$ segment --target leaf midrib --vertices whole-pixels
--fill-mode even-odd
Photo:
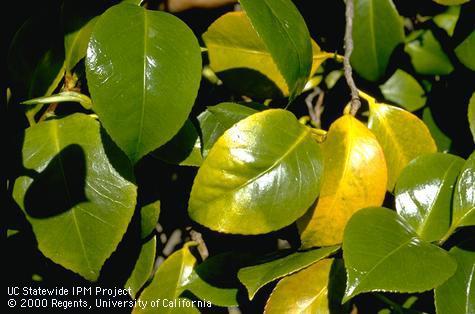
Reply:
[[[59,163],[60,167],[60,171],[63,179],[68,200],[71,206],[73,204],[69,187],[67,183],[66,176],[64,171],[63,162],[60,153],[61,149],[58,126],[58,122],[54,121],[52,124],[52,130],[55,132],[52,135],[54,142],[55,147],[58,154]],[[88,268],[91,272],[95,273],[92,267],[89,259],[87,253],[81,231],[80,230],[74,206],[71,211],[75,228],[77,232],[79,240],[83,253]],[[78,207],[79,209],[79,205],[75,205]]]
[[[291,153],[306,139],[308,135],[311,131],[310,128],[305,128],[293,144],[270,166],[264,171],[246,181],[238,186],[226,191],[219,196],[209,202],[208,205],[217,201],[226,195],[233,193],[242,188],[257,180],[261,177],[272,171],[276,167]]]

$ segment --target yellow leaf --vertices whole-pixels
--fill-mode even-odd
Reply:
[[[324,157],[324,173],[322,189],[316,207],[309,211],[297,222],[301,236],[302,247],[307,248],[317,246],[324,246],[342,243],[344,229],[348,220],[357,210],[367,207],[381,205],[385,197],[387,178],[387,170],[383,151],[376,138],[365,125],[350,115],[344,115],[332,124],[327,135],[327,139],[322,145],[322,150]]]
[[[374,98],[361,92],[359,94],[369,102],[370,113],[368,127],[375,135],[383,149],[387,164],[388,170],[388,190],[392,191],[397,180],[402,170],[410,161],[419,156],[425,154],[437,152],[437,147],[434,140],[431,135],[429,130],[422,120],[413,114],[400,108],[382,103],[378,103]]]

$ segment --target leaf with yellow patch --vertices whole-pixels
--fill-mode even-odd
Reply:
[[[369,104],[370,112],[368,127],[375,135],[383,149],[387,164],[388,170],[388,190],[392,191],[396,181],[402,170],[410,161],[419,156],[425,154],[437,152],[437,147],[434,140],[431,135],[429,130],[422,120],[413,114],[400,108],[382,103],[378,103],[374,98],[366,94],[360,92],[360,95],[367,100]]]
[[[326,140],[322,145],[322,150],[324,157],[324,175],[321,193],[317,205],[298,221],[299,230],[303,247],[325,246],[341,243],[343,239],[343,232],[347,222],[356,211],[362,208],[381,205],[385,196],[387,180],[387,170],[383,151],[376,138],[366,126],[350,115],[345,115],[334,122],[329,129]]]

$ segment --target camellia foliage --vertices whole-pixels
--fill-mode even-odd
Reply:
[[[83,1],[63,0],[29,18],[13,35],[9,51],[7,102],[11,142],[7,188],[10,198],[7,208],[9,284],[129,287],[127,299],[148,302],[155,300],[184,301],[185,307],[141,307],[134,303],[125,309],[128,313],[221,313],[227,309],[246,313],[406,313],[475,314],[475,74],[475,6],[470,1],[437,0],[419,4],[393,0],[354,0],[351,64],[362,105],[355,115],[343,75],[345,3],[280,0],[240,0],[217,9],[172,13],[156,1]]]

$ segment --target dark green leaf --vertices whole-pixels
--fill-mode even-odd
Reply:
[[[300,124],[292,113],[279,109],[270,109],[252,115],[236,124],[222,135],[215,144],[204,161],[194,181],[189,203],[188,211],[191,218],[201,224],[213,230],[226,233],[259,234],[277,230],[290,224],[303,215],[319,194],[322,169],[322,158],[319,146],[312,136],[309,128]]]
[[[445,152],[449,151],[451,147],[452,143],[452,139],[443,132],[439,127],[432,114],[431,108],[427,107],[423,109],[423,120],[430,132],[432,136],[435,141],[438,148],[438,151]]]
[[[396,184],[395,193],[395,201],[397,211],[417,233],[420,238],[426,241],[431,242],[441,239],[446,233],[450,226],[451,214],[450,210],[452,201],[453,190],[459,173],[464,163],[462,158],[448,154],[436,153],[421,156],[413,160],[403,170]]]
[[[283,77],[284,77],[290,92],[290,100],[296,97],[303,89],[309,77],[312,64],[312,50],[309,32],[304,20],[295,6],[290,0],[263,0],[259,1],[251,0],[240,0],[240,4],[246,13],[252,25],[266,46]]]
[[[442,285],[436,288],[434,292],[437,314],[468,314],[475,313],[475,249],[473,239],[471,243],[468,241],[460,247],[454,247],[448,252],[457,262],[458,266],[455,275]]]
[[[256,254],[237,252],[227,252],[209,258],[195,268],[189,279],[189,283],[184,287],[200,299],[209,301],[213,304],[220,306],[236,306],[239,304],[238,299],[238,294],[242,286],[238,279],[237,274],[239,269],[248,265],[257,258]]]
[[[348,277],[345,295],[343,302],[363,292],[376,291],[407,292],[420,292],[432,289],[440,285],[453,275],[457,266],[454,260],[442,249],[420,239],[415,232],[402,217],[398,216],[396,212],[385,208],[367,208],[359,211],[351,218],[345,230],[343,245],[343,254]]]
[[[198,120],[201,128],[202,150],[203,157],[206,157],[214,144],[225,131],[241,120],[259,111],[248,106],[234,103],[222,103],[209,108],[198,116]]]
[[[31,172],[19,177],[15,182],[14,195],[16,201],[24,211],[33,228],[39,248],[44,255],[64,267],[73,271],[90,280],[96,280],[104,262],[116,248],[126,230],[134,211],[136,200],[136,186],[129,181],[132,174],[132,168],[127,159],[100,130],[99,122],[85,114],[75,114],[62,119],[46,121],[29,128],[26,132],[23,150],[23,166]]]
[[[258,290],[267,284],[275,280],[298,271],[330,255],[338,250],[340,246],[333,246],[302,252],[296,252],[285,257],[261,264],[243,268],[238,273],[238,278],[247,288],[250,299],[253,299]]]
[[[405,50],[410,56],[413,66],[418,73],[428,75],[445,75],[450,74],[453,70],[452,64],[439,43],[430,30],[423,30],[409,36],[414,39],[406,43]]]
[[[392,0],[355,0],[355,7],[353,25],[353,33],[354,49],[351,58],[351,62],[355,70],[364,78],[371,81],[376,81],[384,75],[392,52],[397,45],[403,42],[404,36],[402,19],[398,14]]]
[[[147,10],[131,4],[122,4],[113,7],[106,11],[97,22],[89,44],[86,61],[87,78],[93,101],[93,108],[113,139],[133,162],[137,162],[141,157],[169,141],[179,130],[186,120],[198,90],[201,74],[201,53],[198,43],[191,30],[177,18],[167,13]]]
[[[177,164],[185,166],[200,166],[202,162],[201,147],[200,139],[197,131],[192,122],[188,119],[176,135],[167,143],[151,153],[152,156],[171,164]]]
[[[385,98],[397,104],[410,111],[415,111],[423,107],[426,101],[425,92],[418,82],[409,74],[399,69],[380,87],[381,91]]]
[[[156,238],[154,235],[150,240],[143,244],[138,258],[133,270],[125,285],[123,286],[127,289],[130,288],[131,297],[134,299],[139,291],[150,278],[152,275],[155,260],[156,248]]]
[[[460,44],[456,47],[455,52],[455,53],[462,64],[466,65],[465,66],[473,71],[475,71],[475,31],[471,31],[473,32]]]

